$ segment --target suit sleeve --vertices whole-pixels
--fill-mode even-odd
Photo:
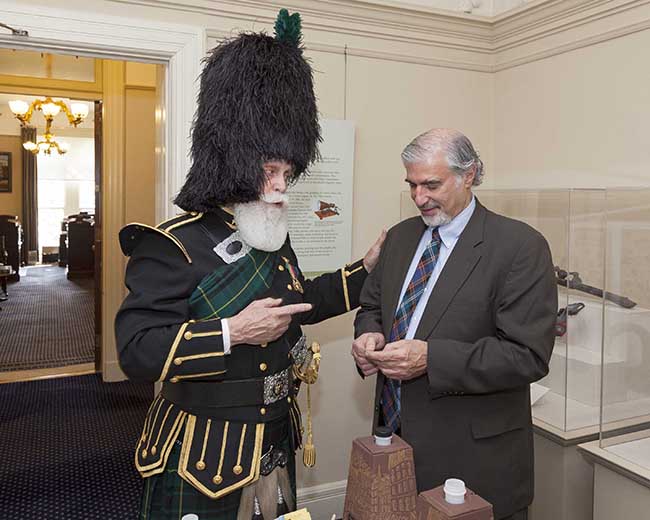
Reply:
[[[126,284],[129,292],[116,316],[115,329],[118,355],[121,368],[130,379],[148,381],[169,381],[173,383],[190,378],[219,379],[226,370],[221,324],[220,320],[195,321],[190,318],[189,298],[196,287],[196,277],[190,264],[175,244],[165,237],[151,233],[141,240],[131,256],[126,273]]]
[[[515,256],[504,283],[497,297],[495,313],[496,335],[489,337],[484,337],[473,343],[442,339],[429,339],[428,344],[428,378],[432,396],[492,393],[524,386],[539,379],[548,373],[548,366],[554,343],[554,329],[557,307],[557,289],[549,247],[544,238],[535,232],[523,244]]]
[[[379,258],[375,267],[368,276],[363,286],[360,296],[360,307],[355,318],[354,327],[354,337],[356,338],[365,333],[372,332],[383,333],[381,313],[381,284],[387,256],[390,245],[391,234],[390,230],[381,249]]]

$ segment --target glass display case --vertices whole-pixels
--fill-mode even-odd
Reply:
[[[525,222],[542,233],[550,245],[558,283],[558,312],[555,344],[548,375],[531,386],[532,410],[536,423],[558,435],[580,430],[583,435],[586,427],[596,436],[600,419],[601,373],[604,369],[613,379],[621,375],[627,361],[623,349],[609,349],[603,364],[602,359],[603,335],[608,336],[607,343],[616,343],[620,328],[633,323],[642,328],[641,314],[608,301],[605,305],[611,321],[618,323],[603,333],[603,288],[605,283],[606,191],[602,189],[564,190],[497,190],[479,189],[474,193],[485,207],[499,214]],[[418,214],[408,192],[403,192],[401,202],[403,218]],[[613,385],[603,389],[606,403],[621,400],[620,390]]]
[[[606,196],[607,217],[606,222],[605,284],[608,297],[621,295],[630,299],[634,306],[625,310],[606,301],[603,314],[603,327],[606,332],[602,344],[602,355],[605,360],[616,360],[618,370],[604,370],[602,377],[603,399],[601,405],[600,447],[609,452],[650,471],[650,188],[608,190]]]

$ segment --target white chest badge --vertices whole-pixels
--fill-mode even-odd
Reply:
[[[236,231],[212,249],[222,260],[228,264],[231,264],[235,262],[248,254],[251,249],[251,247],[244,242],[238,230]]]

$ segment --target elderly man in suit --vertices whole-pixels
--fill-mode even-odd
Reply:
[[[417,484],[419,492],[439,485],[451,476],[464,479],[469,487],[491,502],[497,519],[525,520],[533,495],[533,444],[529,384],[545,376],[552,351],[557,303],[557,292],[549,246],[542,235],[524,223],[495,214],[482,206],[472,192],[472,187],[481,183],[484,167],[468,137],[452,129],[433,129],[415,138],[402,152],[407,184],[421,215],[400,223],[389,231],[376,268],[366,280],[356,321],[352,353],[360,371],[367,376],[378,372],[375,402],[375,424],[384,424],[400,434],[414,449]]]

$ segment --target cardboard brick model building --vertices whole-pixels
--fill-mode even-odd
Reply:
[[[359,438],[353,441],[343,518],[347,520],[414,520],[417,495],[412,447],[396,435],[392,435],[392,443],[388,446],[377,446],[372,436]]]
[[[493,520],[493,514],[492,505],[475,493],[468,489],[465,496],[465,502],[461,504],[451,504],[446,502],[445,495],[443,490],[444,486],[439,487],[420,493],[418,497],[416,511],[417,515],[416,520]]]
[[[343,518],[345,520],[494,520],[492,505],[470,490],[465,488],[461,480],[463,502],[454,504],[447,502],[443,486],[417,494],[413,453],[412,447],[398,436],[393,434],[391,443],[385,446],[377,445],[373,436],[358,438],[353,441]]]

